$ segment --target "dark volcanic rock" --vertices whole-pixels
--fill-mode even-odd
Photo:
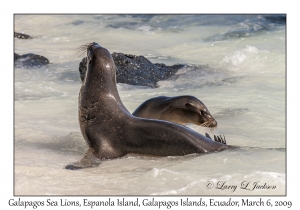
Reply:
[[[21,39],[31,39],[33,38],[29,35],[24,34],[20,33],[14,32],[14,37]]]
[[[49,60],[43,56],[30,53],[22,55],[18,55],[17,53],[14,53],[14,62],[15,66],[22,67],[38,67],[49,64]],[[21,39],[32,39],[32,37],[28,35],[20,33],[14,32],[14,37]]]
[[[280,24],[286,24],[286,17],[285,13],[284,15],[280,14],[282,15],[269,15],[265,16],[265,19],[273,23]]]
[[[49,60],[43,56],[34,54],[32,53],[21,55],[19,55],[15,53],[14,52],[14,56],[15,66],[28,67],[37,67],[49,64]]]
[[[14,53],[14,61],[15,61],[19,58],[21,58],[19,57],[21,56],[16,53]]]
[[[153,87],[157,87],[157,82],[162,80],[166,80],[177,72],[181,68],[185,66],[181,64],[177,64],[172,66],[167,66],[161,63],[152,64],[148,59],[143,56],[139,56],[131,55],[120,53],[111,53],[117,68],[116,76],[117,74],[117,83],[123,83],[133,85],[146,86]],[[83,82],[86,71],[86,65],[87,59],[83,58],[79,65],[80,78]]]

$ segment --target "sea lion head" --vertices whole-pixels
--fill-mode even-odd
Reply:
[[[88,44],[86,49],[87,53],[87,66],[86,79],[88,79],[83,82],[85,84],[90,77],[94,84],[94,87],[100,85],[103,87],[104,84],[109,84],[107,83],[113,82],[114,86],[116,83],[116,68],[112,57],[108,50],[102,47],[97,43],[95,42],[91,42],[93,43]]]
[[[208,127],[212,128],[217,126],[217,122],[210,113],[206,106],[200,101],[198,100],[196,101],[192,101],[184,104],[184,108],[186,113],[190,120],[192,120],[194,124],[199,125],[204,127]]]
[[[108,50],[102,47],[97,43],[96,42],[92,42],[92,43],[88,45],[87,50],[87,63],[88,67],[92,67],[92,66],[97,65],[103,66],[105,69],[109,68],[109,70],[114,67],[113,57],[112,59],[112,57]],[[109,65],[112,64],[113,64],[113,65]],[[91,66],[88,65],[93,65]]]
[[[181,124],[188,124],[190,123],[198,125],[203,127],[207,127],[212,128],[217,126],[217,122],[212,116],[205,105],[198,99],[196,97],[188,95],[183,95],[185,96],[169,97],[164,97],[162,98],[166,98],[164,103],[167,108],[162,112],[159,119],[165,120]],[[162,97],[158,97],[159,100]]]
[[[184,95],[186,96],[181,96],[175,97],[171,99],[172,103],[172,107],[174,107],[175,108],[173,114],[182,112],[181,113],[181,114],[177,116],[178,120],[183,124],[184,123],[192,123],[203,127],[207,127],[212,128],[217,126],[217,122],[210,113],[205,104],[201,102],[198,98],[188,95]]]
[[[93,59],[93,55],[95,55],[94,51],[98,48],[102,48],[98,43],[94,42],[93,42],[89,44],[88,43],[87,50],[87,58],[89,62]]]

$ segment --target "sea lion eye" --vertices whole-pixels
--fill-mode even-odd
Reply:
[[[186,103],[185,105],[186,107],[190,107],[192,105],[190,103]]]

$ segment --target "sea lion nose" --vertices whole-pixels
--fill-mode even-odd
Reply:
[[[211,127],[216,127],[217,125],[217,121],[216,120],[212,120],[210,124],[211,124]]]
[[[213,118],[209,118],[211,119],[207,119],[207,127],[214,128],[212,127],[217,127],[217,121]]]
[[[98,43],[94,42],[93,41],[92,46],[97,48],[101,47]]]

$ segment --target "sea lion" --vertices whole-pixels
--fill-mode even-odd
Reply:
[[[108,50],[102,47],[97,43],[94,42],[86,46],[88,59],[87,66],[87,72],[79,93],[79,110],[78,114],[81,132],[89,147],[88,151],[82,160],[72,165],[65,166],[66,169],[77,169],[99,165],[99,160],[118,158],[131,153],[155,156],[180,156],[195,153],[205,153],[223,151],[231,146],[215,141],[196,132],[184,126],[170,122],[161,120],[141,118],[133,116],[126,108],[123,104],[119,96],[116,84],[116,67],[112,57]]]
[[[180,124],[184,124],[191,123],[205,127],[209,127],[211,128],[217,126],[217,122],[212,116],[205,105],[198,99],[194,96],[184,95],[185,96],[168,97],[164,96],[160,96],[149,99],[142,103],[132,114],[137,117],[146,118],[157,119],[169,121],[174,122]]]

